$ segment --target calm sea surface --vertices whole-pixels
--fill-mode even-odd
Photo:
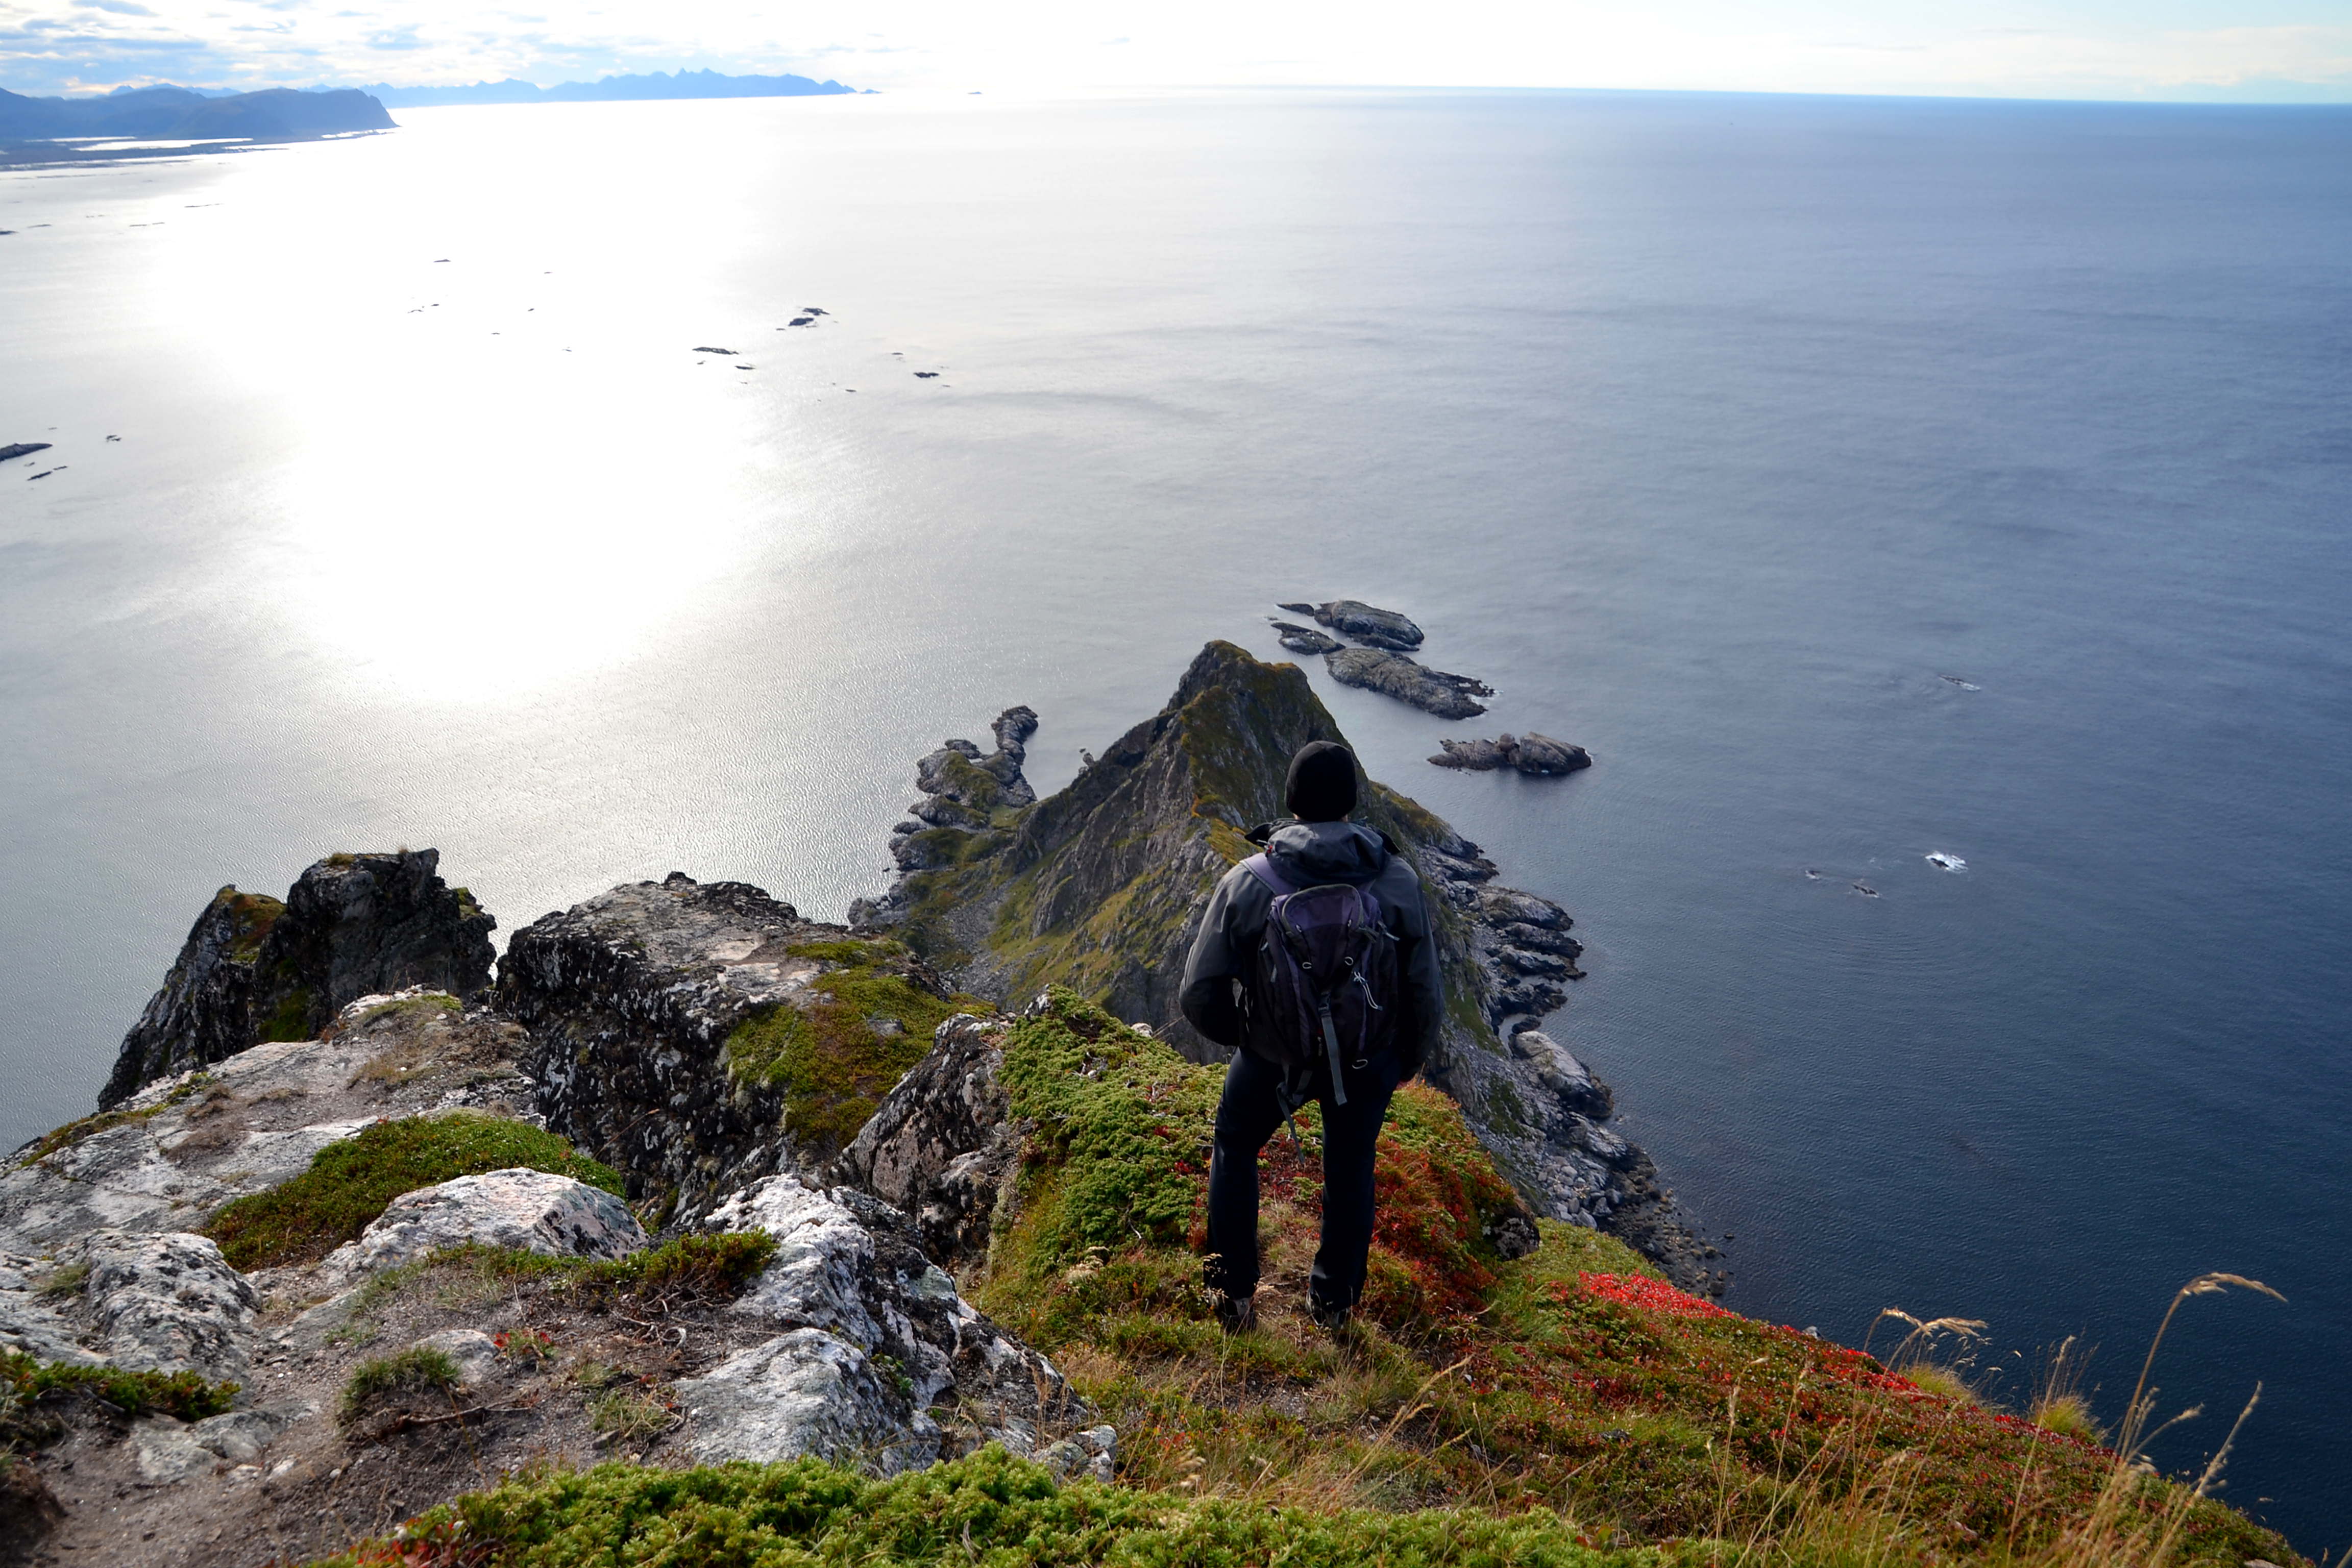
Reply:
[[[1408,610],[1429,629],[1428,660],[1500,689],[1488,721],[1454,727],[1314,678],[1369,762],[1579,915],[1591,972],[1557,1026],[1618,1089],[1629,1124],[1731,1259],[1735,1307],[1857,1342],[1879,1308],[1987,1319],[2011,1388],[2045,1345],[2084,1335],[2111,1417],[2170,1291],[2203,1269],[2243,1272],[2285,1292],[2191,1301],[2158,1366],[2167,1402],[2209,1407],[2164,1458],[2189,1463],[2263,1383],[2229,1492],[2315,1551],[2352,1542],[2352,112],[1669,96],[1327,92],[1026,102],[987,97],[425,110],[385,137],[192,162],[1,177],[0,438],[56,444],[0,477],[0,1143],[80,1114],[199,906],[224,881],[276,892],[324,851],[432,844],[509,930],[613,883],[668,872],[751,879],[824,917],[878,887],[916,753],[1023,700],[1045,716],[1032,773],[1045,789],[1164,696],[1204,638],[1274,653],[1273,601],[1350,595]],[[1442,773],[1421,761],[1440,737],[1512,728],[1585,743],[1599,763],[1566,784]]]

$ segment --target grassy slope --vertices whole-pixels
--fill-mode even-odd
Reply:
[[[1313,1150],[1268,1149],[1264,1231],[1268,1269],[1259,1331],[1230,1340],[1216,1331],[1197,1279],[1202,1178],[1218,1077],[1064,991],[1046,1014],[1014,1024],[1005,1037],[1006,1087],[1035,1132],[971,1291],[990,1311],[1046,1349],[1119,1428],[1119,1486],[1054,1486],[1041,1470],[989,1453],[889,1483],[861,1480],[814,1464],[670,1471],[613,1465],[579,1476],[524,1477],[429,1516],[405,1543],[362,1552],[354,1561],[524,1565],[867,1563],[1727,1563],[1923,1564],[1959,1560],[2035,1564],[2296,1562],[2282,1540],[2169,1482],[2129,1474],[2104,1450],[1923,1389],[1853,1352],[1729,1313],[1672,1289],[1610,1238],[1549,1224],[1535,1254],[1505,1261],[1481,1234],[1514,1200],[1450,1100],[1420,1088],[1401,1094],[1379,1166],[1382,1215],[1365,1312],[1344,1343],[1316,1335],[1297,1310],[1317,1217]],[[2150,1545],[2168,1518],[2179,1526],[2167,1552]],[[2116,1506],[2086,1526],[2102,1493]]]

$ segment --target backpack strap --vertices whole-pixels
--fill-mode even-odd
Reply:
[[[1268,855],[1262,853],[1248,858],[1241,863],[1254,877],[1278,897],[1300,890],[1275,867]]]

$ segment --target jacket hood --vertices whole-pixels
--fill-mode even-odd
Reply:
[[[1266,840],[1266,853],[1277,870],[1301,887],[1334,883],[1362,887],[1376,879],[1391,858],[1380,833],[1351,822],[1294,822],[1275,829]]]

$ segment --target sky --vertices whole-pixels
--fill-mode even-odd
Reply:
[[[791,71],[887,90],[1243,84],[1383,84],[1744,90],[2260,102],[2352,102],[2352,0],[1645,0],[1640,5],[1559,0],[1007,0],[982,6],[968,0],[596,0],[591,4],[502,6],[495,0],[0,0],[0,89],[48,94],[161,81],[203,86],[422,85],[519,77],[546,84],[621,71],[709,68],[735,73]]]

